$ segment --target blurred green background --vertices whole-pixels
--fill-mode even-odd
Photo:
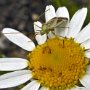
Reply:
[[[66,6],[67,7],[69,11],[70,17],[72,17],[75,12],[79,9],[83,7],[87,7],[88,9],[87,17],[85,21],[85,26],[90,20],[90,0],[50,0],[51,3],[57,8],[60,6]]]

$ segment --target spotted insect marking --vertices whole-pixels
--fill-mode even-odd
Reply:
[[[64,43],[65,45],[65,41],[63,40],[62,40],[62,48],[66,47],[65,46]]]
[[[60,72],[59,75],[59,77],[62,76],[62,72]]]
[[[40,66],[39,70],[46,70],[48,69],[44,66]]]
[[[44,54],[49,53],[47,54],[51,54],[51,49],[47,46],[43,48],[42,53]]]

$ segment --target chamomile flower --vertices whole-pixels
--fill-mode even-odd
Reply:
[[[55,17],[64,17],[68,18],[68,20],[67,24],[63,24],[58,27],[56,27],[54,31],[55,35],[51,32],[50,31],[48,35],[44,34],[45,35],[36,35],[36,37],[35,37],[39,45],[38,44],[35,48],[35,45],[32,40],[28,38],[21,33],[13,29],[8,28],[4,28],[2,32],[8,39],[22,48],[28,51],[33,51],[27,55],[27,61],[26,59],[18,58],[1,58],[0,61],[0,71],[14,71],[0,76],[0,89],[14,87],[24,83],[27,82],[28,84],[21,89],[24,90],[90,90],[90,70],[89,59],[87,58],[90,58],[90,30],[90,24],[89,24],[84,28],[81,30],[83,24],[86,17],[87,12],[87,8],[83,8],[77,11],[72,18],[70,22],[69,21],[69,14],[67,9],[65,8],[67,7],[59,7],[55,14],[55,10],[53,6],[50,5],[46,7],[46,11],[49,7],[51,9],[46,12],[45,11],[46,22]],[[34,23],[34,28],[36,33],[37,31],[38,30],[42,30],[38,27],[40,27],[43,25],[38,21]],[[67,28],[60,28],[60,26],[65,27],[69,27]],[[81,87],[79,84],[80,82],[82,85]],[[29,83],[26,81],[30,81]]]

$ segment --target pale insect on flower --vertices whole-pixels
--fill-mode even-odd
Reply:
[[[37,40],[38,44],[35,48],[35,46],[34,42],[21,33],[13,29],[9,28],[4,28],[2,31],[3,34],[11,41],[25,50],[29,51],[33,51],[26,56],[28,57],[26,61],[26,59],[18,58],[0,58],[0,71],[14,71],[0,76],[0,89],[14,87],[22,84],[26,82],[27,82],[27,85],[22,88],[21,90],[90,90],[90,60],[89,62],[90,54],[90,23],[84,28],[81,30],[83,24],[86,17],[87,12],[87,8],[83,8],[77,11],[73,16],[70,22],[69,21],[69,15],[68,11],[66,7],[59,7],[55,14],[55,8],[51,5],[50,5],[46,7],[47,12],[45,12],[45,15],[46,23],[53,19],[54,18],[58,17],[61,18],[67,18],[67,23],[65,20],[65,23],[59,24],[59,26],[54,28],[54,30],[55,36],[50,30],[49,32],[42,35],[39,34],[35,36],[36,40]],[[34,23],[34,27],[35,33],[39,30],[43,30],[42,29],[38,27],[42,27],[42,24],[38,21]],[[70,27],[68,28],[59,28],[61,27]],[[82,85],[81,87],[79,84],[80,82]],[[30,81],[29,83],[26,81]],[[19,34],[14,34],[17,33]]]
[[[48,34],[51,30],[52,34],[54,34],[55,36],[54,30],[56,27],[59,27],[59,28],[69,28],[69,27],[61,27],[63,23],[64,25],[67,24],[68,21],[68,17],[57,17],[57,16],[54,17],[52,18],[48,21],[47,22],[42,24],[42,27],[39,27],[37,24],[33,24],[36,25],[37,27],[40,28],[41,30],[37,30],[37,33],[36,34],[41,34],[41,35]],[[50,8],[46,9],[45,12],[44,12],[43,14],[40,15],[40,16],[38,17],[38,20],[40,19],[41,16],[43,15],[44,13],[50,10]],[[60,25],[61,25],[61,26]],[[60,27],[59,26],[60,26]]]
[[[46,33],[47,34],[51,31],[55,36],[55,33],[53,32],[56,27],[58,27],[63,24],[67,23],[68,19],[68,18],[59,17],[55,17],[53,18],[46,23],[43,24],[42,27],[40,27],[36,25],[38,27],[42,29],[37,31],[41,31],[40,32],[41,35],[43,35]],[[62,28],[70,28],[68,27],[59,27]],[[38,32],[36,32],[38,33],[40,33]]]

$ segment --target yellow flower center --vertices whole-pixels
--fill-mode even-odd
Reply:
[[[69,39],[65,38],[61,39],[56,37],[52,39],[50,39],[45,43],[42,45],[38,45],[35,50],[28,55],[28,58],[30,62],[29,63],[29,69],[32,70],[34,80],[35,79],[36,79],[43,85],[50,88],[52,90],[58,90],[59,87],[61,89],[59,90],[64,90],[65,88],[69,88],[74,86],[78,81],[85,73],[87,64],[88,64],[88,60],[89,59],[85,58],[85,49],[82,47],[79,46],[81,45],[77,43],[71,38]]]

